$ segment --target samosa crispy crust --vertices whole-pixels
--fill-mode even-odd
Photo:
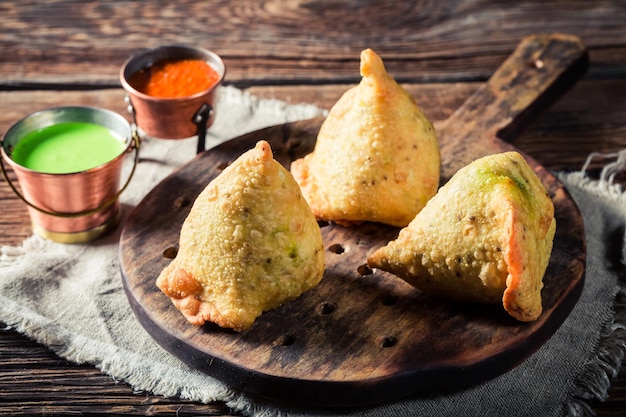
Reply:
[[[368,258],[368,266],[385,270],[402,278],[412,285],[428,293],[459,300],[487,303],[502,303],[507,312],[520,321],[535,321],[542,313],[541,290],[543,286],[542,280],[549,262],[556,226],[553,203],[539,179],[518,152],[507,152],[482,158],[458,171],[406,228],[402,229],[396,240],[379,249]]]
[[[191,324],[201,325],[208,321],[238,331],[247,330],[263,312],[296,298],[306,291],[318,285],[324,273],[324,255],[321,231],[314,216],[290,173],[273,159],[270,145],[265,141],[259,141],[255,148],[245,153],[219,175],[200,193],[182,227],[177,257],[159,274],[157,285],[172,301]]]
[[[387,73],[380,57],[368,48],[361,53],[360,71],[362,76],[360,84],[346,91],[330,111],[319,132],[314,152],[292,163],[291,170],[312,210],[318,218],[342,224],[349,224],[367,221],[379,222],[399,226],[406,226],[436,192],[439,185],[440,169],[439,146],[433,126],[409,94]]]

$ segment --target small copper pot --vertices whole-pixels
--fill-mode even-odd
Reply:
[[[81,106],[73,107],[56,107],[34,113],[22,119],[9,128],[2,139],[0,166],[5,180],[20,199],[27,204],[34,232],[47,239],[63,243],[81,243],[93,240],[115,227],[120,220],[120,204],[118,198],[130,182],[137,164],[139,141],[127,120],[117,113],[104,109]],[[79,122],[92,123],[106,127],[124,139],[125,149],[120,155],[99,166],[79,172],[56,174],[38,172],[20,165],[11,159],[12,152],[19,141],[29,133],[54,125],[69,122]],[[134,148],[135,152],[134,165],[124,185],[120,186],[121,171],[124,156]],[[8,163],[16,175],[21,191],[14,185],[5,168],[3,160]]]
[[[123,65],[120,72],[120,80],[129,100],[134,119],[141,133],[154,138],[167,139],[181,139],[195,136],[198,132],[197,114],[203,107],[209,109],[209,114],[206,118],[205,131],[213,123],[215,116],[216,93],[225,76],[226,68],[220,57],[212,51],[188,46],[173,45],[160,47],[143,51],[131,56]],[[160,61],[182,59],[202,59],[218,73],[218,81],[208,89],[187,97],[175,98],[162,98],[152,97],[137,90],[128,82],[131,76],[141,70],[149,67]]]

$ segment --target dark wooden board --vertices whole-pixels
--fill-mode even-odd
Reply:
[[[552,256],[544,279],[543,314],[535,323],[519,323],[507,315],[501,307],[454,303],[427,297],[392,275],[364,267],[367,255],[396,236],[399,229],[374,223],[348,228],[332,224],[321,224],[326,250],[326,270],[321,284],[294,301],[266,313],[249,329],[239,334],[210,325],[192,327],[154,285],[158,273],[170,262],[170,252],[177,247],[179,229],[198,193],[231,162],[261,139],[269,140],[277,160],[288,168],[291,161],[313,150],[321,118],[271,127],[239,137],[201,154],[160,183],[131,213],[120,236],[120,257],[123,283],[134,313],[158,343],[185,362],[249,394],[286,402],[331,406],[368,405],[411,395],[456,389],[485,381],[515,367],[542,345],[562,323],[576,303],[584,283],[585,255],[584,233],[581,214],[563,186],[530,156],[525,156],[544,183],[555,203],[557,228]],[[577,80],[586,71],[586,50],[578,38],[555,35],[527,37],[484,87],[478,90],[438,131],[442,152],[442,181],[446,181],[459,167],[483,155],[514,149],[496,136],[500,134],[512,139],[542,109]]]

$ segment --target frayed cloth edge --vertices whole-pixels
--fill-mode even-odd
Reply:
[[[607,324],[600,338],[596,351],[591,359],[585,364],[575,380],[573,389],[571,393],[569,402],[565,404],[565,417],[594,417],[595,413],[590,403],[594,401],[604,402],[608,397],[608,392],[611,385],[612,379],[616,377],[620,369],[626,350],[626,291],[620,290],[616,296],[615,305],[615,318]]]
[[[23,240],[19,246],[10,246],[6,245],[0,246],[0,268],[9,267],[17,263],[28,253],[40,253],[44,251],[49,242],[34,234]]]
[[[205,403],[220,402],[233,411],[256,417],[281,417],[282,413],[270,410],[254,404],[243,395],[224,386],[223,390],[217,391],[214,386],[208,391],[195,387],[182,388],[173,381],[161,378],[145,378],[139,370],[144,364],[142,357],[135,357],[135,366],[125,366],[114,360],[103,359],[109,356],[129,355],[138,356],[134,353],[126,351],[118,352],[113,352],[111,346],[103,346],[98,341],[80,337],[78,339],[62,335],[65,330],[35,313],[21,310],[3,315],[0,319],[5,325],[0,330],[5,331],[13,330],[28,337],[38,343],[46,347],[61,358],[76,364],[87,364],[96,368],[108,376],[116,383],[121,381],[129,385],[135,393],[146,392],[167,398],[176,398]],[[109,350],[110,355],[95,355],[91,352]],[[11,303],[10,299],[2,301]]]
[[[626,352],[626,289],[620,288],[615,296],[613,312],[613,317],[605,326],[601,333],[595,353],[583,367],[574,381],[568,400],[564,406],[564,416],[569,417],[595,417],[596,414],[591,405],[593,401],[603,402],[607,399],[612,380],[618,374]],[[592,180],[585,173],[592,157],[599,156],[595,154],[591,154],[581,172],[557,173],[557,177],[561,180],[568,179],[581,188],[599,197],[605,198],[609,197],[617,202],[626,203],[626,195],[620,185],[612,183],[617,169],[623,169],[625,150],[610,156],[618,158],[617,162],[611,165],[611,170],[603,170],[600,180]],[[626,256],[622,256],[622,262],[626,266]],[[623,286],[622,281],[618,285]]]

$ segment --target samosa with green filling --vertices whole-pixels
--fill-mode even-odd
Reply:
[[[242,331],[250,327],[261,314],[297,297],[318,285],[324,273],[324,253],[321,231],[317,222],[292,175],[274,159],[268,141],[259,141],[254,148],[246,152],[209,183],[198,196],[181,228],[178,254],[172,262],[164,268],[157,280],[157,286],[173,303],[190,323],[197,325],[212,322],[222,327]]]
[[[543,278],[549,262],[556,228],[553,203],[540,180],[519,153],[512,151],[481,158],[461,169],[445,184],[408,226],[400,231],[398,238],[370,255],[368,259],[369,266],[391,272],[422,291],[445,298],[482,303],[502,303],[506,311],[518,320],[526,322],[536,320],[542,312],[541,292],[543,285]]]

